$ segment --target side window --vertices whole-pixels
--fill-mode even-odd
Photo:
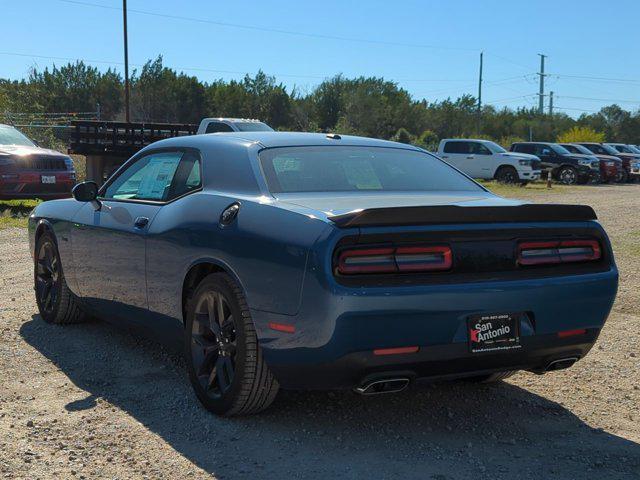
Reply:
[[[458,141],[450,141],[445,143],[444,149],[444,153],[464,154],[469,152],[468,142]]]
[[[182,158],[169,191],[169,199],[177,198],[201,187],[202,186],[201,177],[201,164],[199,156],[192,152],[186,152]]]
[[[106,189],[103,196],[104,199],[124,200],[147,200],[165,202],[196,189],[201,186],[200,169],[200,161],[198,156],[190,152],[158,152],[150,154],[139,159],[119,175]]]
[[[562,146],[570,152],[573,153],[580,153],[576,147],[572,145],[564,144],[560,145]]]
[[[482,144],[478,142],[469,142],[469,153],[481,155],[491,155],[491,153],[489,149]]]
[[[528,153],[533,153],[533,150],[530,145],[524,144],[514,144],[511,149],[511,150],[515,152]]]
[[[218,122],[210,122],[207,126],[205,133],[227,132],[232,132],[233,130],[230,126],[224,123]]]

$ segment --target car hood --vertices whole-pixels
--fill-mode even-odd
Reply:
[[[540,160],[537,156],[530,154],[514,152],[502,152],[504,153],[499,153],[498,155],[515,159],[521,159]]]
[[[37,155],[40,156],[46,156],[67,157],[66,155],[54,150],[48,149],[43,148],[35,146],[7,145],[0,145],[0,155],[23,156]]]
[[[488,192],[478,191],[480,192],[432,192],[382,193],[349,192],[329,193],[297,193],[275,194],[277,203],[282,207],[316,217],[325,219],[330,216],[339,215],[359,210],[378,208],[453,205],[474,207],[475,206],[510,206],[521,205],[523,202],[501,198]]]
[[[599,160],[609,161],[613,161],[618,163],[622,162],[621,161],[619,157],[610,155],[594,154]]]

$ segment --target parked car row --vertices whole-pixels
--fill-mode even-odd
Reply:
[[[477,139],[443,139],[438,146],[437,155],[471,177],[481,179],[493,179],[506,183],[519,183],[524,184],[551,175],[552,179],[564,184],[575,184],[634,181],[640,177],[640,149],[635,146],[617,143],[594,143],[590,142],[576,143],[532,142],[514,142],[508,151],[492,141]]]

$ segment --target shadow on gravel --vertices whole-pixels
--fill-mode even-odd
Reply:
[[[395,395],[360,397],[350,393],[304,393],[282,392],[268,411],[253,417],[221,419],[203,410],[192,393],[180,356],[155,343],[104,323],[93,323],[60,327],[46,324],[37,315],[23,325],[20,332],[24,339],[61,369],[75,385],[87,392],[87,398],[66,405],[68,411],[85,410],[88,415],[100,397],[118,407],[144,425],[196,466],[220,478],[263,477],[286,478],[431,478],[439,480],[465,478],[608,478],[634,478],[640,470],[640,445],[588,426],[561,405],[510,384],[474,385],[455,383],[417,387]]]

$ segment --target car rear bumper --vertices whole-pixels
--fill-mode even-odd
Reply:
[[[583,358],[593,345],[610,311],[617,290],[618,272],[613,266],[609,271],[591,274],[517,281],[481,282],[462,285],[430,285],[419,289],[400,287],[368,289],[345,289],[334,286],[329,296],[305,287],[302,306],[298,315],[292,316],[253,311],[254,321],[265,359],[283,387],[312,389],[353,388],[372,376],[393,376],[401,372],[412,378],[461,377],[495,371],[514,370],[544,370],[549,363],[568,357]],[[520,348],[496,353],[491,352],[471,353],[469,346],[468,319],[470,315],[520,312]],[[375,355],[374,350],[417,346],[417,351],[403,354]],[[293,333],[272,330],[272,324],[286,324],[295,327]],[[586,333],[565,338],[558,337],[558,332],[586,329]]]
[[[60,198],[70,196],[71,190],[75,183],[75,173],[67,171],[21,171],[17,172],[0,173],[0,197],[5,198]],[[53,183],[44,183],[53,179]]]
[[[555,334],[544,335],[524,338],[521,343],[522,347],[518,350],[489,354],[470,354],[467,342],[424,347],[414,353],[378,356],[371,352],[354,352],[339,358],[332,362],[301,367],[297,365],[281,364],[272,365],[271,368],[283,388],[320,390],[357,388],[372,381],[396,378],[406,378],[410,380],[437,380],[462,378],[506,371],[524,370],[542,373],[553,368],[553,364],[561,360],[569,359],[577,361],[585,356],[592,347],[599,334],[599,329],[590,329],[584,334],[566,338],[560,338]]]

